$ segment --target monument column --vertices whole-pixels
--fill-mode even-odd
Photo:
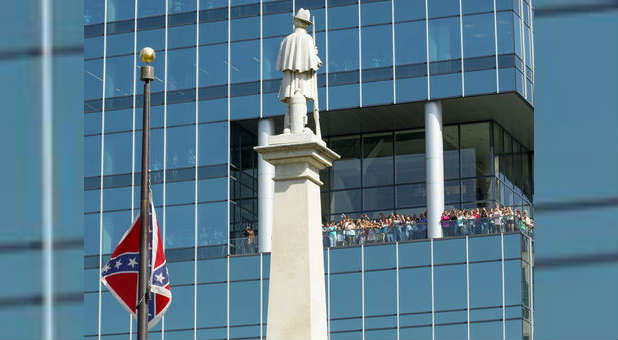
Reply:
[[[439,238],[443,237],[442,228],[440,222],[441,216],[444,210],[444,179],[443,156],[442,112],[442,107],[441,102],[429,102],[425,104],[425,132],[426,154],[426,186],[427,208],[427,228],[428,238]]]
[[[273,210],[267,325],[267,340],[324,340],[328,339],[327,328],[321,212],[319,171],[332,165],[340,156],[328,148],[320,136],[317,106],[317,72],[321,64],[313,38],[305,30],[312,24],[309,11],[301,8],[294,17],[294,32],[285,37],[280,46],[276,69],[284,73],[279,92],[279,99],[287,105],[283,133],[268,137],[268,143],[254,148],[264,160],[275,166]],[[317,134],[305,126],[308,100],[314,101],[314,116]]]
[[[332,165],[333,161],[341,157],[326,147],[324,142],[312,133],[308,134],[275,135],[270,137],[268,146],[262,146],[254,148],[267,161],[275,166],[274,187],[274,207],[267,324],[267,339],[276,340],[284,339],[288,340],[327,339],[327,329],[324,274],[324,266],[321,221],[320,186],[319,171]]]
[[[274,173],[274,169],[273,165],[264,160],[262,155],[258,153],[258,238],[259,252],[270,252],[272,243],[273,204],[274,192],[274,186],[273,181]],[[258,146],[264,146],[268,145],[268,137],[274,135],[274,124],[273,119],[260,119],[258,123]]]

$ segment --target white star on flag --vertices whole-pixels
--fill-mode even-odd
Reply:
[[[128,265],[132,267],[130,268],[134,268],[135,265],[137,265],[137,262],[135,258],[130,258],[129,261]]]
[[[107,264],[102,268],[102,272],[104,273],[108,271],[110,269],[111,269],[109,265]]]
[[[115,266],[117,270],[122,264],[123,263],[119,260],[117,262],[116,260]]]
[[[164,277],[163,273],[158,273],[160,274],[155,275],[155,279],[160,283],[162,284],[163,282],[165,277]]]

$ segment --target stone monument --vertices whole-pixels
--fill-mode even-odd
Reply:
[[[316,73],[321,64],[313,38],[305,31],[311,23],[309,11],[301,8],[294,18],[294,31],[282,41],[277,62],[277,69],[284,73],[279,93],[280,100],[287,105],[282,134],[270,136],[267,145],[254,148],[265,160],[275,166],[274,184],[274,208],[267,325],[267,339],[276,340],[327,339],[326,298],[325,293],[323,247],[322,243],[320,189],[319,171],[332,165],[340,156],[326,147],[320,136]],[[307,100],[314,100],[313,114],[316,125],[316,134],[307,127]]]

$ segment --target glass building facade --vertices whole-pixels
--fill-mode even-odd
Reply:
[[[0,231],[0,264],[3,275],[0,293],[0,339],[73,339],[82,337],[83,261],[82,156],[67,163],[58,154],[81,155],[83,117],[82,74],[83,61],[82,48],[83,35],[82,31],[82,2],[25,0],[5,3],[0,28],[4,36],[0,41],[0,72],[3,80],[0,92],[3,122],[0,126],[0,142],[4,159],[0,175],[0,213],[2,220]]]
[[[328,324],[330,339],[529,339],[531,334],[533,291],[532,278],[534,259],[532,238],[518,233],[506,233],[501,235],[404,242],[382,245],[327,249],[324,253]],[[246,256],[232,256],[208,259],[200,258],[194,263],[191,255],[171,251],[168,255],[168,266],[174,282],[173,303],[163,322],[151,330],[151,339],[265,339],[266,331],[270,255],[266,253]],[[87,268],[84,299],[86,311],[85,338],[126,339],[136,327],[108,291],[101,294],[101,318],[97,317],[99,268]],[[199,268],[194,277],[194,266]]]
[[[484,112],[444,120],[445,195],[447,208],[492,207],[499,203],[532,213],[533,177],[533,141],[510,117],[524,117],[530,127],[534,100],[534,55],[532,45],[532,6],[529,0],[428,0],[424,1],[306,0],[261,1],[257,0],[85,0],[84,15],[84,251],[86,319],[84,333],[87,338],[131,338],[137,327],[98,280],[100,268],[139,211],[142,84],[138,79],[139,49],[149,45],[157,51],[151,113],[151,183],[172,277],[174,301],[163,322],[154,329],[152,337],[209,339],[265,337],[268,266],[268,253],[238,256],[234,243],[248,223],[258,228],[256,129],[258,119],[280,120],[285,108],[276,97],[282,75],[274,68],[280,40],[291,31],[291,15],[300,8],[310,9],[316,20],[316,42],[323,64],[317,75],[323,124],[336,127],[339,113],[358,112],[370,126],[369,116],[397,107],[400,111],[429,100],[445,100],[445,112],[456,106],[465,112],[471,103]],[[531,239],[521,233],[416,241],[326,250],[330,338],[528,338],[533,328]],[[413,118],[404,124],[357,129],[326,128],[325,141],[344,158],[322,174],[322,212],[325,220],[337,219],[340,214],[419,213],[425,209],[424,126]]]
[[[593,2],[576,0],[557,3],[553,1],[536,1],[535,36],[538,65],[535,111],[535,211],[535,220],[539,226],[535,235],[536,247],[535,286],[535,333],[537,338],[570,339],[609,339],[618,338],[618,233],[618,177],[618,142],[618,100],[615,94],[618,90],[618,4],[612,1]],[[584,62],[589,66],[570,72],[562,72],[572,64]],[[573,313],[569,306],[593,313]],[[563,150],[569,150],[576,158],[564,157]],[[584,112],[595,112],[593,120],[585,117]]]

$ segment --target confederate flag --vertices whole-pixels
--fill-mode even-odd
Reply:
[[[139,266],[139,247],[141,218],[138,216],[133,225],[124,235],[107,263],[102,269],[102,281],[121,304],[135,317],[137,305]],[[154,206],[151,199],[150,206],[149,246],[150,250],[150,292],[148,325],[149,329],[155,325],[169,306],[171,302],[171,285],[169,280],[164,251],[156,217]]]

